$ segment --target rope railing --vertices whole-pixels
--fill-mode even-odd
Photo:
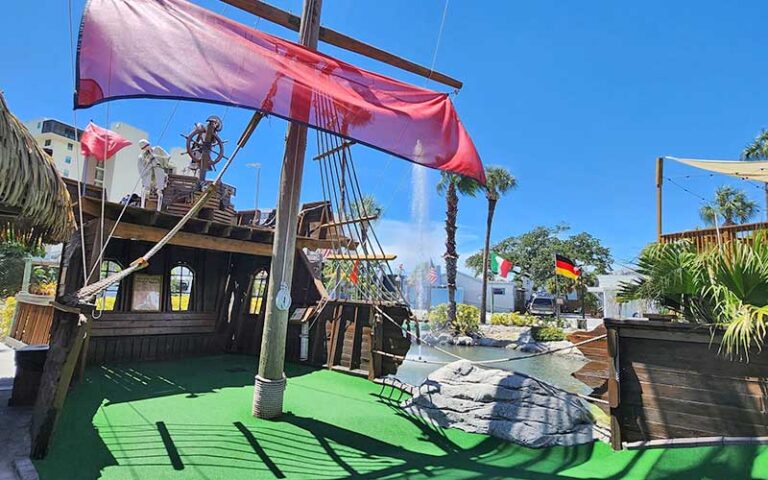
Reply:
[[[520,356],[478,361],[465,358],[429,343],[419,336],[405,329],[393,319],[382,309],[377,306],[375,308],[382,316],[402,330],[406,335],[418,340],[440,352],[461,360],[467,361],[475,365],[482,366],[519,360],[523,360],[556,353],[560,351],[568,350],[607,338],[607,334],[600,335],[571,345],[562,347]],[[414,359],[400,356],[379,350],[373,350],[372,353],[403,361],[418,363],[440,365],[446,365],[454,362],[420,359]],[[570,391],[543,381],[535,377],[529,376],[539,382],[544,383],[551,387],[567,393],[572,394],[591,402],[609,404],[609,402],[602,399],[579,393]]]

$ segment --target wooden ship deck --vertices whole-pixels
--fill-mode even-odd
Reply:
[[[224,184],[220,194],[186,224],[183,228],[141,273],[126,277],[108,293],[110,306],[99,296],[91,328],[79,366],[135,361],[172,359],[226,352],[258,355],[261,349],[266,299],[266,277],[269,273],[274,235],[273,216],[264,215],[254,224],[254,211],[236,212],[230,201],[235,189]],[[396,371],[410,344],[401,327],[410,320],[411,313],[406,304],[388,301],[371,302],[330,298],[321,278],[322,266],[312,262],[306,253],[320,249],[330,249],[340,241],[338,230],[333,227],[333,215],[325,201],[303,205],[299,218],[290,319],[286,343],[286,360],[351,372],[374,379]],[[72,200],[76,218],[80,218],[78,207],[81,203],[88,270],[93,270],[91,281],[109,265],[125,267],[163,237],[189,209],[197,196],[194,190],[195,177],[171,175],[168,183],[175,195],[166,194],[160,212],[150,200],[145,208],[106,202],[104,206],[104,235],[113,234],[100,260],[101,188],[88,185],[79,201]],[[49,302],[25,302],[22,297],[12,335],[18,342],[47,343],[54,311]],[[179,267],[187,268],[192,276],[186,308],[182,309],[172,299],[171,271]],[[157,292],[157,302],[149,307],[136,305],[139,296],[153,285]],[[79,264],[62,257],[61,271],[77,269]],[[67,181],[72,198],[77,199],[77,183]],[[348,245],[356,243],[349,239],[340,239]]]

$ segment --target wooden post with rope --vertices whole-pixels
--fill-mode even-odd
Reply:
[[[31,458],[39,459],[45,456],[74,373],[85,335],[87,320],[77,307],[78,302],[64,295],[57,294],[54,303],[54,312],[51,327],[49,348],[32,417],[31,436]],[[59,291],[64,293],[75,291],[82,278],[83,266],[80,261],[81,251],[81,233],[76,232],[62,253],[63,260],[62,265],[65,270],[60,279],[64,286]]]
[[[255,379],[252,411],[255,416],[262,418],[276,418],[282,414],[285,379],[283,371],[292,279],[296,240],[296,230],[307,138],[307,125],[292,121],[288,127],[283,165],[281,172],[272,259],[265,319],[258,373]],[[300,28],[300,44],[314,50],[317,46],[319,35],[322,0],[304,0]],[[300,101],[294,97],[293,101]]]

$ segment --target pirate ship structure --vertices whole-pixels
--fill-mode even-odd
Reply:
[[[320,0],[305,0],[301,20],[258,1],[240,7],[293,29],[299,23],[300,45],[259,32],[182,0],[142,0],[138,2],[94,0],[88,3],[81,27],[78,49],[75,108],[86,108],[109,100],[141,97],[204,101],[254,109],[254,113],[229,156],[223,154],[222,122],[213,116],[188,134],[187,150],[196,172],[195,176],[153,175],[140,205],[106,203],[103,191],[70,184],[80,228],[64,249],[50,336],[50,345],[33,419],[33,456],[44,455],[70,382],[87,364],[172,358],[225,351],[259,354],[260,362],[254,390],[254,415],[270,419],[282,412],[284,358],[375,377],[394,372],[411,345],[407,335],[412,316],[387,263],[395,258],[383,250],[373,227],[379,213],[368,211],[356,174],[352,148],[372,147],[421,165],[484,180],[483,166],[468,134],[459,121],[448,94],[434,92],[371,73],[315,51],[321,37],[457,88],[461,83],[319,26]],[[289,119],[278,206],[273,215],[235,211],[230,200],[236,190],[221,179],[267,114]],[[308,125],[315,130],[317,150],[312,162],[318,167],[324,199],[301,206],[299,202]],[[216,178],[207,181],[206,173],[218,162]],[[166,182],[159,190],[154,182],[160,177]]]
[[[90,333],[85,341],[79,365],[175,358],[223,352],[260,353],[264,324],[274,236],[274,215],[251,211],[236,212],[232,203],[235,187],[218,182],[207,199],[199,201],[212,182],[193,176],[169,174],[164,188],[150,191],[145,207],[106,202],[102,205],[102,189],[89,185],[81,199],[87,275],[91,284],[122,272],[134,260],[157,244],[198,203],[202,206],[142,270],[104,288],[95,296]],[[326,366],[373,378],[395,372],[410,343],[400,327],[409,328],[411,316],[385,263],[395,256],[383,253],[372,224],[377,215],[365,213],[351,160],[351,145],[317,156],[321,179],[330,193],[329,197],[300,207],[286,348],[287,360]],[[72,271],[81,268],[78,254],[62,263],[67,277],[82,278]],[[77,196],[78,183],[67,181],[73,199]],[[343,158],[345,178],[338,178]],[[203,165],[207,164],[208,150],[204,150]],[[383,313],[395,320],[384,323]]]

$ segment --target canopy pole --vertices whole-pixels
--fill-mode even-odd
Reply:
[[[252,414],[260,418],[276,418],[282,414],[285,378],[283,374],[286,337],[291,297],[285,298],[291,289],[295,254],[297,222],[307,138],[307,126],[296,122],[291,122],[288,127],[283,165],[281,173],[271,268],[269,278],[268,294],[258,373],[255,378]],[[319,35],[322,0],[304,0],[299,34],[300,44],[316,51]]]
[[[663,167],[664,157],[658,157],[656,163],[656,192],[657,214],[657,241],[660,242],[663,233],[662,226],[662,204],[663,182]]]

